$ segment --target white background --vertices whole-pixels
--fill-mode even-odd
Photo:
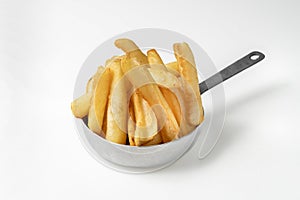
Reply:
[[[269,0],[251,1],[151,1],[0,1],[0,179],[0,199],[104,199],[108,198],[123,199],[153,199],[157,198],[180,199],[186,198],[213,199],[300,199],[299,183],[300,179],[300,144],[299,121],[300,81],[297,77],[300,73],[300,4],[297,0],[273,1]],[[94,48],[107,39],[122,32],[144,27],[165,28],[179,32],[191,38],[202,46],[220,69],[253,50],[260,50],[266,54],[266,60],[229,81],[225,83],[227,117],[221,138],[213,152],[203,160],[197,160],[196,148],[170,167],[154,173],[142,175],[121,174],[99,164],[86,152],[75,132],[70,106],[75,80],[81,65]]]

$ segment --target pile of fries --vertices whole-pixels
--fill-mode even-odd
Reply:
[[[201,98],[198,83],[197,70],[192,52],[187,43],[175,43],[173,46],[176,62],[164,64],[160,56],[155,49],[148,50],[146,55],[142,52],[134,42],[128,39],[119,39],[115,41],[115,46],[124,51],[125,55],[119,56],[115,56],[106,61],[105,67],[100,66],[95,74],[88,81],[85,94],[74,100],[70,106],[75,117],[88,119],[87,125],[93,132],[110,141],[120,144],[127,144],[133,146],[144,146],[155,145],[172,141],[181,137],[189,133],[203,121],[203,111]]]

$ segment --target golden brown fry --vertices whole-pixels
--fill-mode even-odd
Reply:
[[[162,116],[161,113],[154,111],[156,116],[159,123],[159,127],[162,127],[162,130],[161,130],[163,141],[166,142],[176,139],[179,131],[179,127],[177,123],[176,119],[173,113],[161,92],[159,88],[155,83],[153,78],[149,72],[145,67],[140,67],[143,65],[148,65],[148,61],[146,56],[141,52],[133,42],[127,39],[123,39],[122,41],[116,41],[115,43],[117,47],[123,49],[126,53],[126,57],[122,63],[122,69],[125,73],[130,71],[138,66],[141,66],[133,73],[127,73],[126,76],[135,87],[140,91],[142,95],[145,99],[151,106],[156,105],[161,105],[165,112],[167,117]],[[141,87],[141,83],[148,83],[148,84]],[[160,124],[163,120],[166,124]]]
[[[108,104],[107,109],[107,114],[106,139],[113,142],[120,144],[126,144],[127,133],[127,122],[128,124],[127,117],[127,100],[126,102],[127,96],[126,91],[124,83],[123,74],[121,68],[121,59],[114,59],[107,67],[110,69],[113,75],[112,83],[110,89]]]
[[[182,118],[181,113],[181,107],[179,102],[176,96],[173,92],[166,88],[162,87],[160,87],[162,93],[170,107],[172,111],[173,112],[177,122],[180,126],[182,125],[181,122]]]
[[[96,119],[98,124],[98,127],[102,127],[103,123],[104,115],[107,105],[109,92],[110,90],[112,79],[112,73],[110,68],[106,68],[105,70],[99,79],[96,85],[93,98],[93,102],[92,102],[94,106]]]
[[[93,97],[95,88],[104,70],[104,67],[100,66],[101,67],[98,67],[96,74],[90,79],[87,85],[86,92],[90,94],[91,94],[91,104],[88,113],[88,126],[90,129],[91,130],[101,136],[104,137],[104,133],[102,131],[100,126],[99,128],[98,122],[96,118],[95,109],[93,102]]]
[[[193,55],[191,50],[187,44],[185,43],[175,43],[173,47],[174,49],[175,56],[177,60],[178,66],[179,71],[185,80],[184,89],[185,95],[186,113],[186,118],[188,123],[195,126],[199,125],[203,120],[203,111],[202,104],[199,87],[198,85],[199,81],[198,80],[197,71]]]
[[[88,93],[93,94],[94,90],[99,79],[104,70],[104,67],[100,66],[99,66],[96,73],[90,78],[86,86],[86,93]]]

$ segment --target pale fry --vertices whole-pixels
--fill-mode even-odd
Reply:
[[[98,121],[97,122],[95,111],[94,104],[91,104],[88,115],[88,126],[90,129],[91,130],[101,136],[104,137],[105,133],[103,132],[99,126]]]
[[[86,116],[87,115],[89,111],[91,95],[89,94],[85,94],[76,99],[71,103],[71,109],[73,113],[74,116],[78,118],[82,118]]]
[[[99,67],[95,75],[89,79],[89,80],[86,86],[86,93],[73,101],[71,104],[71,109],[75,117],[82,118],[88,115],[91,104],[91,100],[93,95],[94,87],[95,77],[100,76],[103,71],[104,68],[103,67]]]
[[[178,64],[177,62],[169,62],[171,63],[167,63],[166,66],[169,71],[174,72],[178,72],[175,74],[179,73]]]
[[[91,130],[99,135],[103,136],[104,138],[104,133],[99,126],[98,122],[96,118],[95,109],[93,102],[93,96],[95,89],[96,85],[105,69],[103,68],[105,67],[99,66],[96,73],[89,81],[87,87],[87,93],[88,93],[92,94],[91,101],[91,105],[89,109],[88,116],[88,126],[90,129]]]
[[[130,61],[130,65],[133,67],[144,65],[148,64],[147,56],[145,56],[141,50],[138,47],[132,40],[127,39],[123,38],[125,39],[119,39],[115,41],[115,46],[123,50],[126,54],[126,60],[129,61]],[[123,72],[127,72],[129,70],[124,70],[122,65]]]
[[[151,68],[155,69],[160,70],[163,72],[167,72],[168,70],[164,64],[161,58],[155,49],[151,49],[147,51],[147,53],[148,61],[151,66]]]
[[[107,112],[106,140],[120,144],[126,144],[127,132],[127,101],[126,103],[127,96],[123,77],[123,73],[121,69],[121,59],[115,59],[106,66],[110,69],[113,75],[112,83],[110,89],[108,101]]]
[[[194,57],[191,50],[187,44],[185,43],[175,43],[173,47],[174,49],[175,56],[177,60],[178,66],[179,71],[185,80],[184,89],[185,94],[186,112],[186,116],[187,122],[191,124],[196,126],[200,124],[203,120],[204,115],[203,111],[202,104],[199,87],[198,85],[199,83],[198,79],[196,66],[195,64]],[[194,102],[196,101],[197,103]]]
[[[173,74],[169,72],[167,68],[164,64],[158,53],[153,49],[152,49],[147,52],[147,55],[150,67],[148,70],[153,78],[155,82],[161,86],[168,88],[172,88],[179,87],[180,85],[177,77]]]
[[[147,146],[156,145],[162,143],[162,138],[160,134],[161,133],[159,133],[155,135],[152,140],[148,141],[148,142],[143,144],[142,146]]]

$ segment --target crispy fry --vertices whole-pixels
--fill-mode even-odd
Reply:
[[[167,88],[161,87],[160,88],[160,89],[162,93],[170,107],[172,111],[173,112],[177,122],[181,127],[181,122],[182,118],[181,113],[181,107],[179,102],[175,94]]]
[[[199,87],[198,85],[199,81],[198,80],[197,71],[193,55],[191,50],[187,44],[185,43],[175,43],[173,47],[174,49],[175,56],[177,60],[178,64],[178,68],[180,73],[183,77],[185,79],[184,90],[185,93],[186,115],[187,122],[195,126],[199,125],[203,120],[204,115],[203,111],[202,104]]]
[[[125,87],[124,83],[124,79],[122,79],[123,75],[121,68],[121,59],[115,59],[106,66],[110,69],[113,75],[112,83],[110,88],[110,92],[108,100],[107,113],[106,139],[113,142],[120,144],[126,144],[127,133],[127,101],[126,103],[127,96]]]
[[[93,102],[93,96],[96,85],[98,82],[104,70],[104,67],[100,66],[100,68],[99,66],[96,73],[89,81],[87,87],[87,93],[88,93],[92,94],[91,101],[91,105],[89,109],[88,116],[88,126],[90,129],[91,130],[101,136],[104,137],[104,133],[99,126],[98,122],[96,118],[95,109]]]
[[[106,68],[105,70],[99,79],[96,85],[93,98],[93,102],[92,102],[94,106],[95,114],[98,125],[98,127],[102,127],[103,123],[104,114],[107,106],[109,92],[110,90],[112,79],[112,73],[110,68]]]
[[[155,83],[154,79],[146,68],[148,64],[147,56],[144,55],[137,47],[132,41],[123,38],[122,42],[116,41],[115,43],[117,47],[123,49],[126,53],[126,57],[122,63],[122,69],[125,73],[130,71],[134,68],[134,73],[127,73],[126,76],[135,87],[140,91],[142,95],[148,103],[152,106],[157,104],[162,106],[166,114],[166,120],[164,120],[165,124],[161,124],[162,118],[165,118],[161,114],[154,111],[159,123],[159,127],[162,127],[162,137],[164,142],[167,142],[176,139],[179,131],[179,127],[177,123],[176,119],[173,113],[161,92],[160,92],[159,88]],[[141,87],[142,83],[148,83]],[[146,67],[142,67],[142,65],[146,65]],[[139,67],[136,69],[137,65]],[[132,51],[130,50],[135,49]]]

